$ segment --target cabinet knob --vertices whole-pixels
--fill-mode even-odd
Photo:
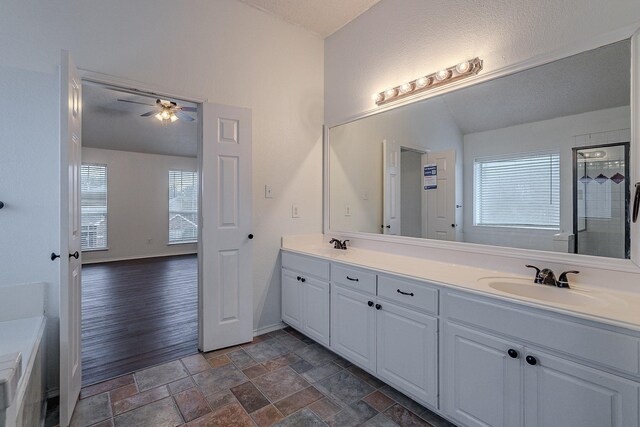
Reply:
[[[518,358],[519,355],[517,350],[513,349],[509,349],[507,352],[508,355],[512,358]]]
[[[306,279],[303,277],[302,276],[300,280],[302,283],[306,282]]]
[[[528,355],[525,359],[528,364],[533,366],[537,364],[537,360],[534,356]]]
[[[368,301],[368,303],[367,303],[369,307],[371,307],[375,304],[374,303],[373,301]]]
[[[376,304],[375,306],[376,310],[379,310],[383,307],[379,304]]]
[[[299,276],[297,276],[297,281],[300,281],[301,279],[301,277]]]
[[[254,235],[252,234],[248,234],[248,239],[253,239],[254,237]]]

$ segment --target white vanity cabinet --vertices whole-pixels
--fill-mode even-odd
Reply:
[[[330,299],[329,272],[329,262],[301,255],[282,252],[282,320],[323,345],[329,346]]]
[[[442,410],[450,417],[467,426],[523,426],[527,427],[580,426],[617,427],[638,426],[640,384],[627,376],[638,376],[638,339],[630,336],[557,317],[550,312],[543,316],[534,310],[460,293],[446,292],[443,298],[443,315],[441,369]],[[614,375],[608,370],[620,371]]]

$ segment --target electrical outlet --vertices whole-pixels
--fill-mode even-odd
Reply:
[[[346,204],[348,205],[345,205],[345,216],[351,216],[351,212],[350,205]]]
[[[297,204],[293,204],[292,207],[292,218],[299,218],[300,216],[299,206]]]
[[[265,185],[265,198],[273,198],[273,189],[271,185]]]

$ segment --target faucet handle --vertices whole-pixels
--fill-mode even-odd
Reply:
[[[535,269],[536,271],[536,275],[534,280],[534,284],[535,283],[539,284],[542,283],[542,279],[540,275],[541,269],[533,265],[525,265],[525,267]]]
[[[567,276],[567,274],[578,274],[581,272],[573,270],[572,271],[568,271],[561,273],[557,281],[557,286],[561,288],[570,288]]]
[[[347,242],[351,242],[349,241],[351,240],[348,239],[344,240],[341,244],[341,248],[344,250],[348,249],[347,248]]]

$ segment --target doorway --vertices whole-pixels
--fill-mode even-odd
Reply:
[[[573,148],[574,175],[573,184],[573,211],[574,253],[625,259],[630,258],[630,216],[629,209],[630,197],[629,142]]]
[[[198,210],[199,176],[197,103],[92,83],[83,82],[82,159],[80,178],[82,265],[81,288],[82,382],[85,386],[198,352]]]

